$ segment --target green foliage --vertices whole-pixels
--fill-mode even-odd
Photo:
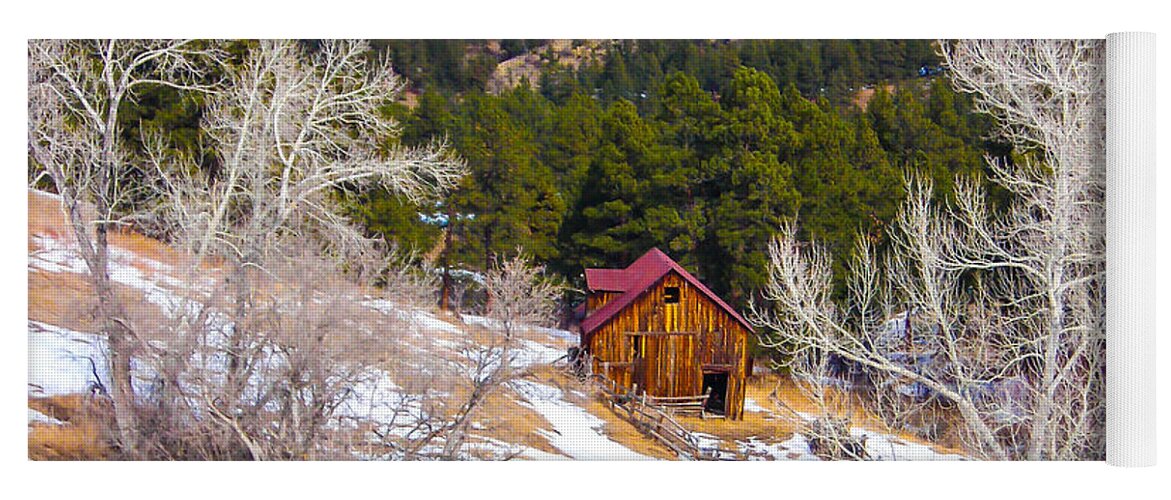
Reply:
[[[402,142],[409,145],[423,145],[433,141],[447,141],[457,122],[453,107],[448,98],[436,91],[427,91],[419,96],[418,104],[414,111],[408,113],[405,119],[399,119],[403,126]]]
[[[598,146],[601,136],[601,109],[596,101],[579,92],[573,92],[563,105],[549,112],[540,135],[542,146],[540,153],[541,161],[551,169],[556,179],[558,189],[562,194],[568,206],[575,206],[579,200],[593,155]]]
[[[740,68],[736,72],[725,96],[721,101],[722,118],[714,130],[714,138],[719,146],[719,154],[707,160],[709,174],[714,176],[719,187],[711,216],[711,241],[705,247],[709,250],[702,267],[716,291],[738,302],[765,284],[766,250],[769,239],[783,221],[796,215],[801,196],[795,188],[792,166],[793,152],[799,138],[792,124],[783,113],[783,99],[774,81],[764,73],[750,68]]]
[[[851,254],[855,239],[860,236],[870,238],[875,243],[881,243],[883,224],[894,216],[902,193],[902,180],[898,170],[892,167],[868,122],[862,119],[844,117],[824,99],[812,103],[802,97],[790,86],[784,97],[785,114],[792,118],[798,139],[793,153],[796,183],[803,196],[800,212],[800,223],[806,239],[825,243],[833,254],[840,257],[835,263],[835,273],[844,277],[844,258]]]
[[[544,99],[529,89],[521,89],[500,97],[476,94],[467,97],[459,108],[459,126],[452,143],[457,151],[468,163],[471,173],[451,201],[457,212],[472,215],[458,230],[464,242],[456,252],[457,258],[466,263],[473,263],[482,269],[488,268],[495,257],[522,246],[536,258],[544,261],[555,258],[558,253],[554,239],[565,211],[565,203],[555,184],[553,173],[537,156],[537,144],[533,129],[525,125],[534,113],[532,106],[544,106],[537,99]]]
[[[495,58],[476,49],[484,45],[484,41],[430,39],[428,40],[375,40],[371,42],[372,49],[392,60],[397,72],[407,78],[420,90],[456,91],[483,90],[485,84],[495,68],[497,62]]]
[[[981,134],[988,129],[971,117],[964,117],[956,111],[955,95],[948,84],[937,81],[930,89],[926,99],[906,87],[893,95],[879,88],[868,107],[867,115],[881,146],[887,153],[890,164],[927,173],[934,181],[937,196],[948,197],[953,189],[953,179],[956,174],[978,174],[983,168]]]
[[[436,225],[428,224],[421,220],[420,213],[431,216],[439,207],[419,207],[382,189],[378,189],[358,194],[347,200],[346,205],[352,217],[366,228],[369,233],[380,236],[388,243],[406,251],[418,254],[425,254],[438,244],[442,235],[442,230]]]
[[[610,105],[603,116],[600,125],[600,142],[590,166],[577,211],[569,229],[571,253],[584,267],[596,267],[612,262],[632,259],[646,243],[641,218],[643,205],[647,199],[650,175],[657,166],[656,138],[654,128],[640,117],[634,105],[628,101],[620,100]]]

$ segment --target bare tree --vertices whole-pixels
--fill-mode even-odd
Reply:
[[[143,165],[120,141],[119,115],[124,103],[131,102],[139,90],[154,84],[185,90],[207,92],[211,87],[203,83],[207,59],[218,61],[218,52],[192,41],[101,40],[37,40],[29,42],[28,92],[29,98],[28,144],[30,157],[30,186],[47,177],[61,198],[78,248],[89,269],[90,279],[98,299],[98,312],[104,334],[109,338],[111,371],[114,378],[112,392],[121,447],[132,454],[135,450],[133,400],[129,366],[138,341],[108,277],[108,233],[125,219],[127,206],[138,186],[129,180],[130,174]]]
[[[561,286],[545,277],[542,267],[532,265],[530,259],[519,252],[514,258],[500,260],[495,268],[484,274],[484,287],[493,300],[489,318],[493,321],[483,328],[474,327],[469,329],[470,336],[456,349],[455,356],[446,358],[437,354],[418,361],[426,364],[426,381],[411,388],[413,406],[378,427],[375,432],[383,447],[393,451],[387,456],[406,459],[431,459],[454,460],[467,457],[467,446],[472,425],[484,405],[506,385],[524,373],[518,360],[520,340],[517,336],[528,327],[550,324],[555,318],[553,313]],[[497,459],[509,459],[517,453],[516,449],[492,456]],[[433,388],[447,395],[441,397],[428,396]]]
[[[812,453],[824,460],[866,460],[865,437],[855,437],[851,431],[851,417],[859,399],[845,388],[845,382],[834,377],[839,375],[831,367],[831,356],[806,349],[799,355],[789,358],[785,364],[789,370],[790,376],[800,394],[812,404],[815,414],[807,414],[791,407],[773,393],[772,400],[789,414],[788,419],[796,425],[806,437]]]
[[[235,292],[228,286],[185,302],[183,307],[170,311],[173,319],[159,323],[156,335],[168,341],[138,360],[155,372],[153,390],[147,390],[144,414],[153,420],[146,442],[150,446],[146,456],[176,459],[247,459],[262,460],[349,459],[367,443],[363,432],[382,425],[395,425],[394,416],[410,414],[415,403],[390,381],[390,373],[410,371],[396,363],[410,358],[401,337],[410,332],[408,317],[380,312],[364,305],[363,286],[331,259],[287,249],[283,255],[298,255],[297,259],[281,258],[265,266],[272,275],[254,291],[254,307],[242,321],[221,311],[231,311]]]
[[[322,243],[334,254],[344,258],[369,248],[371,241],[341,213],[338,196],[340,188],[377,185],[416,202],[436,197],[453,188],[466,171],[462,163],[439,144],[424,148],[404,148],[387,142],[397,136],[397,125],[379,109],[401,91],[402,83],[386,61],[371,60],[364,42],[325,40],[313,51],[293,41],[265,41],[250,52],[241,68],[231,72],[225,90],[211,103],[204,126],[212,138],[222,165],[213,179],[193,169],[158,169],[163,178],[168,202],[163,213],[199,261],[209,255],[226,256],[248,267],[289,240],[305,239]]]
[[[967,41],[943,44],[952,74],[960,90],[973,93],[980,108],[1000,119],[1005,135],[1025,151],[1020,162],[1013,164],[990,160],[990,181],[1013,194],[1011,203],[1002,213],[988,208],[979,181],[959,179],[954,203],[942,207],[932,202],[931,185],[912,177],[907,184],[908,197],[892,229],[890,253],[881,259],[863,242],[853,257],[848,299],[842,305],[831,300],[830,257],[818,246],[797,242],[793,226],[786,226],[770,245],[770,281],[763,295],[775,308],[753,308],[756,322],[779,333],[766,343],[793,356],[811,350],[837,355],[868,370],[880,392],[878,399],[888,420],[905,422],[924,410],[952,409],[960,416],[963,437],[975,453],[997,459],[1093,459],[1103,457],[1104,280],[1102,125],[1100,47],[1097,42],[1027,41]],[[938,405],[920,405],[922,398],[935,398]]]
[[[979,108],[998,118],[1004,134],[1017,145],[1036,152],[1041,161],[1017,167],[992,162],[993,180],[1013,194],[1015,202],[1004,221],[990,220],[977,189],[964,190],[971,195],[961,198],[959,216],[968,235],[956,265],[975,269],[1006,270],[1018,276],[1011,285],[1020,285],[1017,297],[1030,299],[1020,322],[1029,325],[1020,340],[1033,346],[1029,353],[1039,366],[1034,393],[1034,413],[1029,424],[1028,458],[1035,460],[1101,456],[1104,452],[1103,419],[1105,290],[1105,170],[1104,166],[1105,128],[1103,49],[1101,40],[1065,41],[968,41],[943,47],[958,89],[972,94]]]
[[[164,189],[160,218],[170,222],[178,241],[195,254],[193,273],[208,255],[223,257],[235,268],[229,278],[236,288],[234,318],[243,326],[252,304],[254,276],[284,248],[314,246],[346,263],[349,271],[383,260],[386,250],[345,217],[340,204],[343,190],[375,184],[415,201],[433,198],[452,188],[464,173],[464,165],[439,144],[416,150],[387,144],[396,136],[396,124],[379,109],[401,90],[401,83],[387,62],[371,60],[365,43],[350,41],[324,41],[312,51],[295,42],[265,40],[251,51],[240,68],[229,73],[227,85],[211,104],[204,125],[214,143],[221,165],[214,179],[194,168],[167,168],[174,159],[162,154],[162,148],[150,148]],[[236,328],[230,343],[237,345],[250,335],[242,328]],[[231,361],[228,375],[235,378],[239,363]]]

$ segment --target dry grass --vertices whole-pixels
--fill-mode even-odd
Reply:
[[[395,357],[381,366],[396,384],[410,392],[436,391],[448,394],[443,398],[451,404],[435,411],[447,419],[454,417],[459,403],[467,400],[471,393],[472,387],[462,372],[452,367],[467,363],[463,353],[433,344],[435,340],[457,343],[464,340],[490,345],[499,340],[499,333],[474,325],[466,325],[460,334],[438,330],[427,330],[416,336],[411,330],[400,331],[395,343],[400,349]],[[550,431],[552,427],[540,414],[522,405],[516,394],[506,387],[502,387],[486,397],[472,415],[473,428],[469,429],[469,443],[476,443],[481,437],[528,447],[553,454],[562,454],[537,431]],[[438,314],[440,318],[453,324],[459,324],[459,319],[449,314]],[[418,369],[419,364],[428,368],[425,373]],[[468,449],[468,453],[476,454],[475,449]]]
[[[592,414],[606,422],[604,431],[609,438],[638,453],[658,459],[673,460],[678,458],[671,450],[652,438],[648,437],[637,429],[629,422],[616,413],[599,397],[594,397],[582,405]]]
[[[510,391],[501,391],[490,395],[476,411],[473,421],[484,428],[472,430],[472,434],[528,447],[554,454],[562,454],[546,440],[537,430],[548,430],[552,428],[540,414],[521,405]]]
[[[111,426],[112,414],[108,400],[80,395],[66,395],[41,398],[28,397],[28,407],[61,421],[65,424],[30,423],[28,434],[28,459],[33,460],[95,460],[110,458],[114,452],[107,434]]]
[[[54,195],[29,189],[28,194],[28,222],[29,248],[30,252],[34,250],[33,236],[49,237],[72,244],[75,240],[71,235],[71,229],[58,197]],[[172,266],[180,266],[191,262],[187,255],[170,247],[165,243],[128,229],[110,232],[109,239],[110,245],[135,253],[141,257],[150,259]],[[209,262],[204,265],[209,269],[215,267],[218,263]]]
[[[124,250],[132,252],[140,257],[153,260],[168,265],[178,267],[186,265],[192,260],[186,255],[176,251],[164,243],[149,237],[129,231],[117,231],[111,235],[110,240],[111,244]],[[214,267],[214,262],[209,262],[203,267],[208,268]],[[148,268],[141,269],[149,271]]]
[[[864,88],[857,90],[852,98],[852,104],[864,112],[867,108],[869,103],[873,98],[877,92],[877,88]],[[883,87],[887,93],[893,95],[897,90],[895,86],[891,84],[886,84]]]
[[[71,240],[64,212],[60,209],[60,201],[53,195],[30,189],[28,193],[28,226],[30,239],[35,234],[43,235],[65,240]]]
[[[718,437],[727,444],[736,441],[745,441],[754,438],[767,442],[783,441],[791,437],[792,433],[798,429],[793,421],[765,413],[746,411],[742,420],[728,420],[721,418],[701,418],[697,416],[680,416],[676,417],[680,424],[693,431],[712,435]]]
[[[52,273],[36,271],[28,273],[28,319],[81,332],[95,332],[99,330],[94,314],[97,304],[96,297],[91,293],[92,288],[84,275],[72,273]],[[114,288],[120,299],[132,324],[157,325],[166,314],[157,306],[143,299],[143,292],[130,287],[115,284]],[[165,340],[157,337],[161,330],[154,328],[142,328],[139,332],[146,340]]]
[[[65,273],[28,272],[28,319],[71,329],[77,331],[96,331],[96,326],[90,313],[96,304],[91,292],[92,288],[86,278],[81,274]]]
[[[790,422],[791,432],[796,430],[795,416],[780,405],[808,415],[816,415],[821,411],[815,402],[805,395],[792,379],[783,375],[772,374],[751,379],[747,389],[747,397],[753,399],[758,405],[768,409],[783,420],[794,420]],[[835,417],[847,417],[853,426],[894,436],[904,441],[930,446],[940,453],[967,454],[950,438],[938,443],[930,442],[906,431],[891,428],[878,416],[866,408],[858,396],[835,388],[826,388],[828,401],[836,403],[831,410]],[[954,420],[958,416],[952,415],[942,417]],[[746,418],[753,413],[746,411]]]

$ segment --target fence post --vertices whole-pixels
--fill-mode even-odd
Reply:
[[[702,405],[700,409],[700,413],[701,419],[706,419],[706,409],[707,403],[711,395],[712,391],[712,387],[708,386],[705,391]]]

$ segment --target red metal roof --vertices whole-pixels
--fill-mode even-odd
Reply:
[[[624,269],[585,269],[587,288],[591,291],[624,292],[629,284],[626,279]]]
[[[657,248],[652,248],[625,269],[586,269],[587,287],[592,291],[618,291],[624,293],[585,318],[581,325],[583,343],[587,341],[590,334],[597,330],[633,302],[669,272],[674,271],[718,305],[752,333],[752,326],[732,308],[681,266]]]

